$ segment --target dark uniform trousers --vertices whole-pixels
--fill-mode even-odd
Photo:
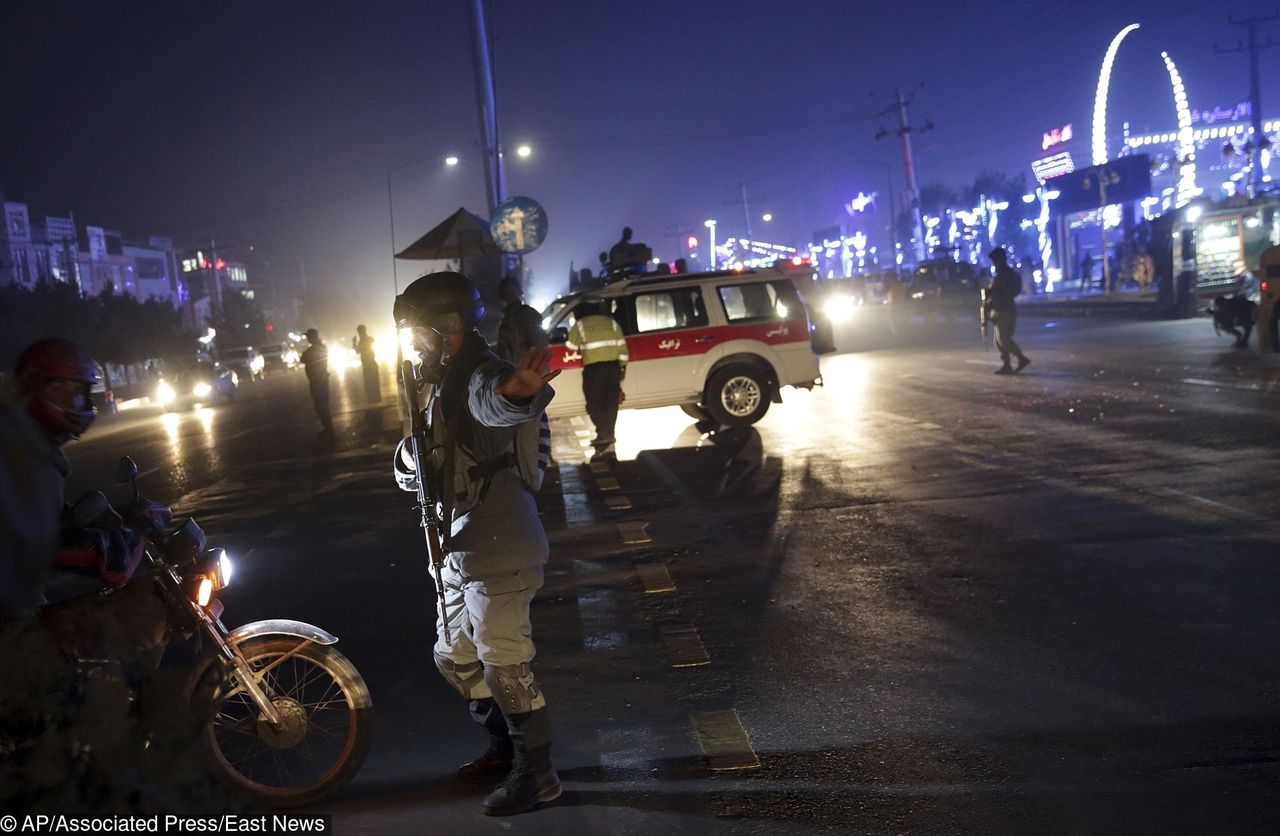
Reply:
[[[332,431],[332,422],[330,410],[330,386],[329,377],[327,373],[322,378],[309,380],[310,393],[316,413],[324,429],[328,431]]]
[[[615,428],[618,411],[621,388],[621,364],[617,361],[605,361],[585,366],[583,372],[583,386],[586,408],[596,430],[596,437],[593,444],[598,451],[603,451],[615,442]]]

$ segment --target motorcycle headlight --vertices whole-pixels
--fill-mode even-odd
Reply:
[[[233,570],[231,561],[224,549],[209,549],[197,566],[195,574],[209,578],[214,585],[214,591],[219,591],[229,585]]]
[[[211,385],[205,382],[199,382],[193,389],[193,395],[198,398],[204,398],[211,394],[212,390]]]
[[[156,399],[162,404],[167,404],[173,402],[176,398],[176,393],[170,384],[163,380],[158,383],[156,390]]]
[[[224,588],[230,585],[233,573],[233,564],[230,558],[225,551],[220,549],[218,561],[219,581],[219,585]]]

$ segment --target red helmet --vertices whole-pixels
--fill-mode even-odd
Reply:
[[[40,423],[54,433],[67,434],[77,437],[88,429],[97,413],[91,403],[86,410],[69,409],[54,403],[38,393],[37,384],[45,378],[58,378],[79,381],[87,388],[101,381],[98,365],[86,350],[74,342],[59,338],[45,338],[28,345],[21,353],[15,366],[15,374],[23,391],[32,395],[28,403],[28,412]]]

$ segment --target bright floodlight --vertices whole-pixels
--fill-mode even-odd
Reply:
[[[517,148],[517,155],[522,158],[526,158],[530,156],[532,152],[531,146],[526,145],[522,145]]]
[[[460,158],[451,155],[445,158],[445,164],[449,166],[454,166],[458,164]]]
[[[764,213],[761,219],[765,222],[768,222],[772,221],[773,217],[772,213]]]

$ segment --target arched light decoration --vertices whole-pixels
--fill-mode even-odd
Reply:
[[[1108,161],[1106,133],[1106,108],[1110,78],[1116,54],[1121,43],[1128,34],[1139,28],[1139,24],[1134,23],[1125,27],[1113,38],[1104,56],[1095,97],[1092,126],[1092,160],[1094,165],[1101,165]]]
[[[1180,208],[1185,205],[1197,195],[1198,191],[1196,184],[1195,145],[1190,112],[1184,85],[1176,66],[1168,54],[1162,51],[1161,55],[1164,61],[1171,80],[1178,123],[1177,146],[1176,154],[1179,164],[1175,208]]]

